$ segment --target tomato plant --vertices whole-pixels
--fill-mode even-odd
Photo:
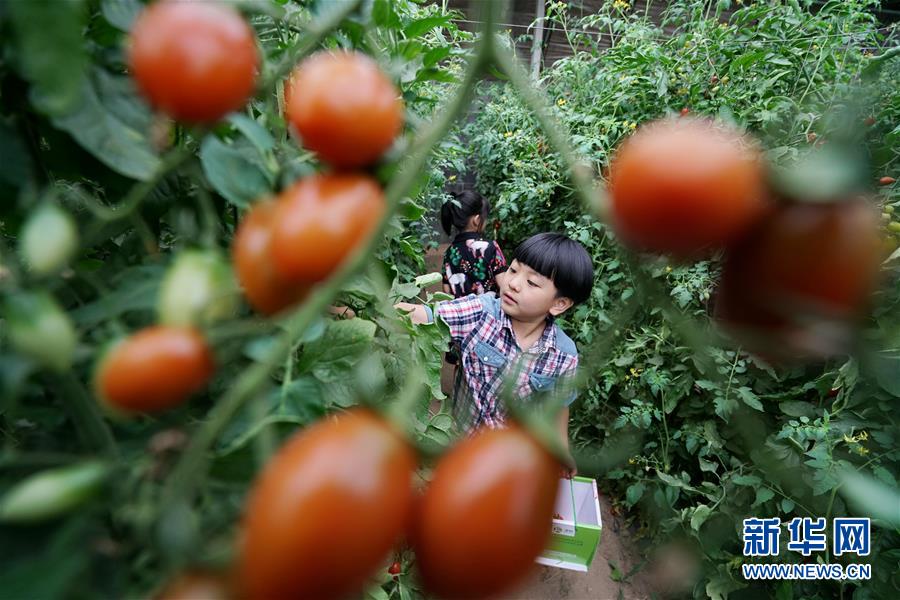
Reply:
[[[370,411],[358,409],[321,422],[297,434],[274,456],[254,485],[245,511],[243,544],[241,549],[240,570],[243,588],[250,597],[267,598],[307,597],[312,598],[339,598],[358,589],[371,576],[407,527],[412,500],[412,477],[416,462],[414,451],[392,426]]]
[[[533,568],[535,559],[548,542],[558,482],[559,463],[523,429],[512,426],[506,429],[484,430],[460,442],[439,461],[417,510],[413,537],[419,571],[427,589],[438,596],[447,598],[488,597],[509,589]]]
[[[278,199],[273,219],[271,254],[276,269],[280,276],[289,281],[299,283],[312,283],[326,279],[367,236],[385,209],[383,194],[377,182],[363,174],[322,174],[303,179],[284,191]]]
[[[259,63],[259,55],[253,30],[236,11],[226,5],[207,2],[181,2],[177,0],[163,0],[146,8],[136,21],[131,32],[129,55],[130,68],[140,88],[150,103],[175,119],[199,123],[211,123],[219,120],[226,114],[242,107],[253,92]]]
[[[396,88],[373,60],[357,52],[323,52],[308,58],[296,68],[285,86],[286,117],[299,133],[304,146],[318,153],[321,158],[335,166],[344,168],[361,167],[376,161],[391,145],[403,124],[403,103]]]
[[[683,118],[647,124],[621,145],[611,162],[609,182],[612,206],[612,219],[616,232],[624,242],[638,249],[681,256],[694,256],[725,246],[740,237],[766,210],[762,160],[749,141],[723,126],[696,119]]]
[[[214,367],[212,355],[202,335],[191,327],[156,326],[144,329],[130,336],[111,348],[98,366],[95,383],[99,397],[112,408],[124,412],[155,412],[167,409],[182,403],[187,397],[203,388],[213,374]]]

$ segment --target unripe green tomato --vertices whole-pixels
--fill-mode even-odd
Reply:
[[[52,274],[65,267],[78,249],[78,234],[75,222],[68,213],[53,203],[45,203],[36,209],[26,221],[20,234],[19,250],[24,263],[29,270],[40,275]]]
[[[160,323],[167,325],[181,326],[207,324],[233,316],[237,306],[237,290],[230,267],[218,252],[205,250],[188,250],[179,254],[164,277],[158,298],[157,309]]]
[[[15,350],[45,367],[58,372],[64,372],[71,367],[77,340],[77,334],[70,318],[52,296],[45,292],[21,292],[9,296],[4,303],[3,311],[7,324],[8,339]]]
[[[64,514],[76,508],[92,497],[98,491],[109,471],[107,464],[97,461],[90,461],[82,463],[43,471],[31,476],[14,486],[0,501],[0,522],[30,523],[47,520]]]

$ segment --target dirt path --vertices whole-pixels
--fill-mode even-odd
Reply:
[[[646,573],[640,570],[625,581],[614,581],[612,565],[616,568],[616,578],[620,580],[640,563],[640,558],[634,550],[635,546],[621,518],[611,514],[609,500],[601,495],[600,499],[601,517],[603,526],[600,543],[591,566],[586,574],[557,568],[540,566],[519,589],[502,597],[506,600],[642,600],[654,597],[654,590]]]

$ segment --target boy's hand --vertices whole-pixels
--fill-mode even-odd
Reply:
[[[429,321],[426,311],[423,305],[408,303],[399,303],[394,305],[394,308],[400,312],[404,313],[408,313],[411,320],[414,324],[427,324]]]
[[[572,461],[571,463],[562,467],[560,473],[560,478],[571,479],[576,476],[578,472],[576,464]]]

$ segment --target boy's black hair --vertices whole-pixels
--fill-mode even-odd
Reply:
[[[454,194],[454,199],[444,203],[441,208],[441,224],[448,237],[454,227],[460,232],[465,230],[469,220],[472,216],[481,215],[483,220],[486,221],[490,211],[490,202],[475,191],[467,190]]]
[[[593,283],[594,271],[590,256],[581,244],[561,233],[541,233],[528,238],[516,248],[513,258],[553,281],[560,297],[569,297],[576,305],[589,299]]]

